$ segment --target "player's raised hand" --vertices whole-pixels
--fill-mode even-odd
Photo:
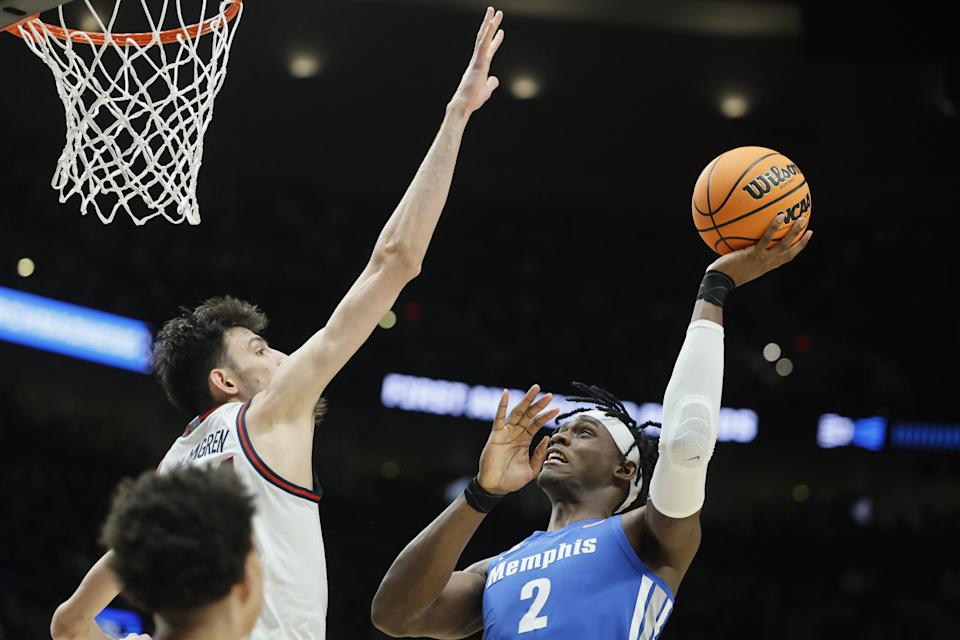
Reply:
[[[726,254],[712,263],[707,269],[722,272],[731,278],[738,287],[790,261],[806,247],[813,234],[813,230],[807,230],[809,213],[802,218],[796,221],[786,235],[776,244],[768,249],[774,235],[783,223],[783,215],[777,216],[767,229],[762,237],[755,245]]]
[[[488,440],[481,454],[478,477],[478,482],[483,489],[491,493],[502,495],[521,489],[538,475],[545,459],[549,438],[541,438],[531,458],[529,448],[533,438],[540,429],[559,413],[559,409],[546,409],[553,397],[548,393],[534,403],[540,389],[539,385],[533,385],[518,404],[507,414],[509,394],[504,390]]]
[[[467,115],[480,108],[490,97],[499,84],[499,78],[489,75],[491,62],[504,38],[504,32],[499,27],[503,18],[502,11],[494,11],[493,7],[488,7],[476,38],[474,51],[469,64],[454,95],[449,104],[449,108]]]

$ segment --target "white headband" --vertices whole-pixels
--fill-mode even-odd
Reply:
[[[614,440],[621,454],[625,456],[627,460],[634,462],[637,467],[637,476],[630,481],[627,497],[613,513],[619,513],[634,502],[639,495],[643,487],[642,472],[640,460],[640,451],[632,431],[620,420],[611,416],[598,409],[593,409],[574,416],[587,416],[601,423],[607,430]]]

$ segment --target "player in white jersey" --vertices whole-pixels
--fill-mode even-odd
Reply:
[[[103,531],[103,543],[112,550],[111,569],[123,580],[126,595],[140,606],[155,613],[155,640],[180,640],[207,638],[222,640],[240,640],[250,632],[259,616],[263,602],[263,579],[260,557],[254,548],[253,529],[254,499],[232,471],[210,467],[186,466],[161,475],[148,472],[136,480],[123,480],[116,494]],[[202,528],[203,536],[195,535]]]
[[[723,302],[728,292],[787,262],[803,250],[812,235],[803,219],[774,248],[766,249],[783,218],[779,216],[755,246],[728,254],[715,261],[704,276],[688,330],[664,397],[663,425],[656,445],[611,394],[595,387],[580,386],[597,409],[573,411],[550,438],[543,438],[529,456],[534,434],[559,411],[547,410],[550,394],[534,402],[540,387],[534,386],[507,418],[507,392],[503,396],[490,436],[480,456],[479,472],[463,494],[406,546],[387,572],[371,605],[372,622],[388,635],[462,639],[483,629],[485,640],[603,638],[607,640],[655,640],[673,609],[674,596],[698,549],[701,537],[699,514],[704,502],[706,473],[716,440],[723,375]],[[519,490],[535,478],[552,502],[549,529],[533,534],[509,551],[455,572],[462,551],[491,508],[506,494]]]
[[[318,507],[321,497],[321,490],[315,478],[300,484],[290,482],[267,464],[253,445],[246,418],[251,402],[225,402],[193,420],[167,453],[158,469],[159,473],[187,465],[231,466],[254,497],[257,508],[253,518],[256,549],[264,559],[263,568],[266,595],[254,638],[322,638],[327,596],[327,581],[324,546]]]
[[[503,15],[489,7],[477,33],[472,59],[447,108],[441,128],[405,195],[381,232],[368,264],[323,328],[289,356],[271,348],[259,334],[267,319],[255,306],[229,297],[213,299],[167,323],[159,335],[154,354],[155,370],[172,403],[189,415],[200,416],[166,454],[160,470],[183,464],[221,464],[230,460],[256,498],[255,536],[264,564],[265,600],[262,614],[250,638],[257,640],[316,640],[324,638],[327,601],[326,571],[317,504],[321,495],[311,467],[315,419],[324,389],[373,331],[408,282],[417,276],[447,196],[464,130],[471,114],[487,101],[500,82],[489,74],[490,64],[504,37],[500,26]],[[109,567],[109,552],[88,573],[75,593],[56,610],[50,627],[54,639],[101,638],[93,617],[119,593],[121,586]]]

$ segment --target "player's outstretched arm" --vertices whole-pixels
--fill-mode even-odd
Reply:
[[[271,384],[251,406],[251,414],[280,420],[299,417],[305,414],[310,416],[324,388],[366,340],[396,300],[403,287],[419,274],[424,257],[447,198],[464,130],[470,115],[485,103],[499,84],[498,78],[489,75],[490,64],[504,37],[503,31],[499,29],[503,14],[490,8],[486,13],[476,38],[474,51],[468,67],[446,110],[446,114],[440,129],[408,189],[381,232],[367,265],[333,313],[326,326],[315,334],[278,369]]]
[[[765,249],[782,222],[782,217],[777,217],[756,245],[723,256],[709,266],[694,308],[693,316],[664,397],[663,423],[659,444],[659,456],[651,482],[647,508],[626,513],[622,521],[634,547],[640,550],[645,532],[653,535],[672,580],[667,580],[675,590],[698,550],[701,537],[699,514],[704,502],[707,465],[712,455],[716,440],[723,379],[723,300],[729,290],[742,285],[792,260],[809,242],[813,231],[806,231],[806,220],[799,221],[777,246]]]
[[[482,629],[482,597],[488,559],[476,564],[464,571],[454,571],[463,550],[486,515],[474,507],[461,495],[437,518],[404,548],[387,572],[372,602],[370,619],[378,629],[394,637],[464,638]],[[551,399],[550,393],[534,403],[540,388],[535,384],[507,417],[508,393],[504,391],[490,435],[482,453],[476,481],[483,492],[502,496],[522,488],[537,476],[544,461],[548,438],[543,438],[531,459],[529,449],[534,434],[557,414],[558,410],[545,410]]]
[[[111,552],[108,552],[90,569],[72,596],[66,601],[58,606],[52,618],[50,632],[53,640],[109,640],[110,637],[101,631],[95,621],[95,617],[119,594],[121,589],[119,581],[109,565]]]

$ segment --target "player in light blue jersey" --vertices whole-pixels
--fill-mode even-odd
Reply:
[[[549,408],[550,393],[536,401],[540,389],[536,384],[507,416],[508,394],[504,392],[490,435],[480,457],[479,472],[464,493],[402,550],[382,581],[370,609],[374,625],[391,636],[462,638],[483,630],[485,640],[549,638],[553,640],[651,640],[659,636],[674,606],[675,595],[699,547],[701,536],[699,514],[704,502],[706,471],[715,446],[723,373],[722,305],[728,292],[795,258],[812,237],[804,219],[770,249],[765,248],[783,221],[779,216],[755,246],[727,254],[710,265],[702,282],[686,336],[664,397],[663,423],[658,441],[648,437],[612,395],[596,387],[577,386],[597,408],[573,411],[550,438],[543,438],[530,455],[534,434],[559,412]],[[537,531],[510,550],[459,571],[454,570],[464,548],[492,507],[507,494],[519,490],[534,478],[553,502],[548,531]]]

